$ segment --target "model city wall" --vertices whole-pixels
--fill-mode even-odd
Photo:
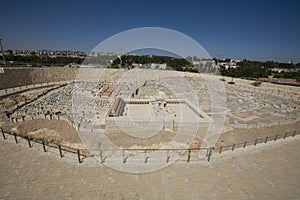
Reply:
[[[2,68],[4,69],[4,73],[0,73],[0,89],[12,88],[15,87],[34,84],[52,82],[64,81],[75,80],[78,69],[77,68],[57,67],[14,67],[16,68],[10,67],[12,68]]]

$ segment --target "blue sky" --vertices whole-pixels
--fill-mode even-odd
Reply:
[[[148,1],[138,0],[116,1],[112,0],[106,1],[76,1],[61,1],[53,0],[45,1],[25,0],[21,1],[11,0],[5,0],[1,2],[0,23],[0,36],[4,41],[4,49],[39,49],[78,50],[89,51],[102,41],[125,30],[142,27],[160,27],[172,29],[188,35],[202,45],[212,57],[227,57],[240,59],[261,60],[274,60],[284,62],[291,60],[295,62],[300,62],[300,22],[299,1],[286,0],[282,1],[268,1],[264,0],[238,1],[229,0],[225,1],[158,1],[154,0]]]

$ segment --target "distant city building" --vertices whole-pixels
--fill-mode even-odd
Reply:
[[[151,63],[150,67],[153,69],[161,69],[165,70],[167,67],[166,63],[161,64],[155,63]]]
[[[219,62],[218,65],[221,66],[225,67],[225,69],[231,68],[235,68],[240,67],[236,64],[239,62],[240,62],[240,60],[230,59],[230,61],[228,62]]]
[[[195,65],[199,65],[200,63],[200,61],[192,61],[192,64]]]
[[[132,66],[135,67],[141,67],[143,65],[139,63],[132,63]]]
[[[85,58],[88,54],[84,52],[80,51],[70,51],[64,50],[66,51],[50,50],[35,50],[37,51],[31,50],[14,50],[13,53],[16,56],[28,56],[35,55],[41,57],[54,57],[52,58],[59,57],[68,57],[81,58]],[[8,53],[7,50],[6,53]]]
[[[286,72],[290,72],[291,70],[292,69],[278,68],[272,68],[271,71],[274,72],[279,72],[277,73]]]

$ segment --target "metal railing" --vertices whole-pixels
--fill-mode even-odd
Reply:
[[[233,151],[237,149],[245,148],[249,146],[256,146],[257,144],[266,143],[271,141],[275,141],[279,139],[284,139],[288,137],[293,137],[296,135],[300,134],[300,131],[285,132],[284,134],[278,134],[271,136],[267,136],[263,138],[258,138],[251,140],[224,146],[204,148],[170,148],[166,149],[152,148],[133,148],[99,149],[83,149],[75,148],[68,146],[60,144],[52,140],[47,140],[43,138],[39,138],[20,133],[18,133],[11,131],[6,131],[1,128],[0,129],[3,139],[7,139],[9,135],[12,136],[17,144],[22,140],[27,141],[29,147],[32,148],[34,142],[42,145],[44,152],[47,152],[47,148],[54,148],[58,150],[60,157],[64,157],[64,152],[68,152],[73,154],[77,154],[78,162],[82,163],[85,158],[90,157],[98,157],[102,165],[110,157],[114,157],[118,159],[124,164],[128,161],[129,158],[134,156],[139,157],[144,156],[144,163],[148,162],[151,154],[159,153],[160,158],[165,157],[165,162],[168,163],[172,156],[175,157],[180,156],[180,160],[185,160],[188,164],[191,160],[192,156],[199,158],[199,153],[202,153],[203,157],[209,162],[213,154],[220,154],[225,151]],[[160,159],[160,161],[164,160],[164,159]]]
[[[50,148],[48,147],[54,148],[59,150],[59,153],[60,157],[64,157],[63,151],[75,154],[79,155],[78,156],[78,160],[81,164],[83,156],[84,157],[91,157],[92,155],[85,149],[78,149],[68,146],[57,143],[55,141],[51,140],[46,140],[43,138],[39,138],[20,133],[18,133],[10,131],[6,131],[1,128],[0,129],[3,139],[7,139],[8,134],[9,135],[12,136],[17,144],[23,139],[23,140],[27,141],[29,148],[31,148],[33,147],[33,143],[37,143],[42,145],[43,147],[44,152],[47,152],[47,147]]]
[[[272,136],[268,136],[261,138],[257,138],[253,140],[250,140],[238,143],[234,143],[230,145],[221,146],[217,147],[214,148],[213,153],[217,153],[221,154],[224,151],[232,151],[239,148],[245,148],[248,146],[256,146],[257,144],[266,143],[271,141],[275,141],[279,139],[284,139],[288,137],[293,137],[296,135],[300,134],[300,131],[294,131],[290,132],[286,132],[282,134],[277,134]]]

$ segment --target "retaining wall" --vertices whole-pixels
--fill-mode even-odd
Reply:
[[[55,67],[6,67],[8,68],[4,68],[4,73],[0,73],[0,89],[4,89],[21,86],[35,84],[51,82],[52,82],[75,80],[78,69],[77,68]]]

